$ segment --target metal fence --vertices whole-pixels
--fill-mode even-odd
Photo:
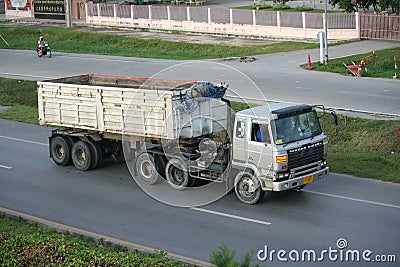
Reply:
[[[396,40],[400,41],[400,16],[388,15],[387,14],[383,15],[371,14],[360,14],[360,34],[361,38],[372,39]]]
[[[88,12],[88,16],[116,17],[129,18],[137,18],[157,20],[170,20],[183,21],[206,22],[228,24],[254,25],[287,27],[298,28],[313,28],[318,29],[323,28],[323,14],[319,13],[289,12],[270,11],[260,10],[246,10],[215,8],[179,6],[163,6],[125,5],[99,4],[87,3]],[[328,29],[354,29],[356,26],[355,14],[335,13],[328,13]]]
[[[94,4],[90,1],[86,6],[87,15],[86,20],[88,24],[114,26],[134,27],[151,29],[168,30],[178,30],[194,32],[224,34],[230,34],[244,36],[253,36],[279,38],[312,39],[316,39],[317,34],[324,29],[324,24],[325,18],[323,13],[290,12],[259,10],[245,10],[221,8],[210,8],[202,6],[178,6],[156,5],[129,5],[107,4]],[[350,14],[340,13],[328,13],[328,28],[329,32],[328,37],[332,39],[343,40],[355,39],[359,38],[359,13]]]

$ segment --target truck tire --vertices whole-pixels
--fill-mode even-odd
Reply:
[[[187,170],[186,165],[180,160],[175,158],[171,158],[167,163],[165,168],[165,172],[166,178],[172,188],[179,190],[183,190],[184,189],[188,186],[189,180],[189,174]]]
[[[102,154],[102,150],[100,144],[97,142],[89,142],[89,143],[91,147],[93,152],[92,155],[93,156],[91,165],[90,169],[94,169],[100,166],[100,165],[102,161],[103,156]]]
[[[147,184],[152,185],[156,183],[159,175],[155,164],[154,158],[151,154],[147,153],[142,153],[137,157],[135,167],[136,165],[136,170],[139,177],[139,178]]]
[[[163,156],[155,154],[154,156],[154,160],[156,168],[157,171],[159,175],[163,178],[165,178],[165,171],[166,163],[164,158],[163,157]]]
[[[71,149],[73,145],[72,141],[68,138],[63,136],[57,136],[55,137],[50,139],[50,153],[51,157],[55,163],[59,165],[64,166],[68,165],[72,163],[71,154]]]
[[[238,173],[238,174],[235,179],[235,191],[236,195],[241,202],[252,205],[257,203],[264,197],[265,191],[259,186],[257,181],[255,177],[251,173],[245,171]],[[254,189],[255,186],[258,186],[258,188]]]
[[[89,170],[91,168],[93,160],[93,151],[91,146],[90,143],[82,141],[78,141],[73,145],[72,150],[72,160],[75,166],[78,170],[85,171]]]

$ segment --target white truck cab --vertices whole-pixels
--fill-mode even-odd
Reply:
[[[322,131],[315,108],[308,105],[300,105],[289,103],[275,103],[248,109],[236,113],[232,141],[232,167],[240,170],[235,179],[235,192],[241,201],[250,204],[254,204],[264,195],[265,191],[281,191],[291,189],[301,189],[307,184],[323,178],[329,174],[329,168],[326,163],[328,142],[327,137]]]

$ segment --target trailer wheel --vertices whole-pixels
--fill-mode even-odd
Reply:
[[[151,185],[156,183],[159,175],[156,167],[154,158],[151,154],[147,153],[142,153],[137,157],[136,162],[136,170],[139,177],[147,184]]]
[[[64,166],[68,165],[72,163],[71,154],[71,149],[73,145],[72,141],[68,138],[63,136],[56,136],[56,137],[50,139],[50,153],[51,157],[55,163],[59,165]]]
[[[183,190],[188,185],[189,179],[189,174],[187,170],[186,171],[186,166],[181,160],[174,158],[170,159],[168,163],[166,164],[165,171],[166,178],[172,188],[179,190]]]
[[[238,173],[238,174],[235,179],[235,191],[236,195],[241,202],[252,205],[257,203],[258,202],[264,197],[265,191],[259,186],[255,176],[246,171]],[[257,189],[255,187],[258,185]]]
[[[87,142],[82,141],[78,141],[73,145],[72,150],[72,160],[76,168],[79,170],[85,171],[90,169],[91,168],[94,157],[93,156],[93,151],[91,145]]]
[[[92,161],[90,168],[90,169],[94,169],[100,166],[100,165],[102,161],[103,155],[101,147],[99,143],[97,142],[91,142],[89,143],[91,147],[93,152],[92,155],[93,156]]]
[[[164,156],[159,155],[155,154],[157,155],[154,155],[154,159],[156,168],[158,173],[161,177],[165,178],[165,173],[166,163],[163,157]]]

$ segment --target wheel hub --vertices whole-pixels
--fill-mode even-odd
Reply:
[[[241,188],[244,193],[244,194],[248,195],[254,193],[256,189],[253,180],[249,178],[244,178],[246,179],[243,179]]]
[[[153,169],[151,165],[147,162],[144,162],[142,165],[142,174],[147,178],[151,177],[153,173]]]

